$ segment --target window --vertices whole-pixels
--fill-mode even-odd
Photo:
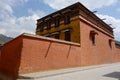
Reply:
[[[95,40],[95,35],[92,35],[91,37],[92,41],[92,45],[96,45]]]
[[[59,27],[60,23],[60,20],[59,19],[55,19],[55,27]]]
[[[93,46],[95,46],[96,44],[95,38],[96,40],[95,35],[97,34],[98,36],[98,33],[93,30],[91,31],[90,32],[90,39],[92,43]]]
[[[52,35],[50,36],[53,36],[53,38],[58,39],[59,39],[60,35],[59,36],[60,32],[55,32],[50,34]]]
[[[44,31],[43,26],[40,26],[40,32],[43,32]]]
[[[40,32],[43,32],[44,30],[44,28],[43,23],[40,23]]]
[[[70,22],[70,15],[65,15],[64,20],[64,24],[69,24]]]
[[[71,41],[71,30],[73,29],[70,28],[68,28],[63,30],[60,32],[64,33],[65,37],[64,40],[67,41]]]
[[[47,30],[50,30],[51,28],[51,22],[49,20],[47,23]]]
[[[65,40],[67,41],[71,41],[71,36],[70,31],[66,31],[65,34]]]
[[[108,42],[109,42],[109,46],[111,50],[112,48],[112,40],[110,38]]]
[[[55,39],[59,39],[60,37],[60,35],[59,34],[55,34]]]

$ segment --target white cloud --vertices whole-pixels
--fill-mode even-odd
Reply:
[[[111,16],[98,14],[96,15],[101,18],[102,20],[102,18],[106,18],[105,22],[108,24],[112,24],[111,27],[114,28],[115,28],[114,31],[115,39],[120,41],[120,19],[117,19]]]
[[[76,2],[80,2],[86,6],[87,8],[91,9],[100,8],[105,6],[109,6],[117,2],[119,0],[44,0],[44,3],[48,4],[48,5],[54,9],[60,9],[67,6],[72,4]]]
[[[4,35],[15,37],[19,35],[24,32],[31,33],[35,33],[36,24],[36,20],[45,14],[44,12],[38,10],[34,11],[36,10],[32,11],[34,10],[30,9],[31,13],[31,15],[29,16],[24,16],[17,18],[14,14],[13,16],[13,11],[12,7],[13,5],[11,4],[15,2],[12,2],[16,0],[9,0],[7,1],[12,3],[9,3],[9,4],[5,2],[6,0],[3,1],[0,1],[0,34],[6,34]],[[29,0],[17,0],[18,2],[20,1],[24,2]]]
[[[12,6],[10,6],[2,1],[0,1],[0,13],[6,11],[4,12],[12,13],[13,11],[11,7]]]
[[[13,36],[14,37],[20,34],[25,32],[30,33],[35,33],[36,24],[36,20],[41,16],[35,15],[37,14],[33,14],[30,16],[26,16],[28,17],[24,16],[19,18],[17,18],[14,16],[15,17],[10,17],[9,20],[3,19],[5,20],[0,22],[0,26],[2,26],[2,32],[1,33],[6,35],[9,36]]]
[[[37,10],[36,11],[32,9],[30,9],[27,11],[31,14],[37,15],[40,16],[40,17],[45,15],[45,13],[43,11]]]

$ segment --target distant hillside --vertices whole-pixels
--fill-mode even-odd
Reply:
[[[119,46],[120,46],[120,41],[115,41],[115,44]]]
[[[13,38],[5,36],[6,35],[0,34],[0,44],[3,44],[13,39]]]

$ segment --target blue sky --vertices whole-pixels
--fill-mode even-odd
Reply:
[[[96,15],[102,19],[102,18],[106,18],[106,20],[103,20],[108,24],[112,24],[111,27],[115,28],[114,31],[115,39],[120,41],[120,0],[0,0],[0,34],[4,34],[8,36],[15,37],[25,32],[34,34],[35,32],[36,24],[36,20],[46,15],[54,12],[69,5],[74,4],[76,2],[80,2],[92,11],[97,11],[99,12],[95,13]]]

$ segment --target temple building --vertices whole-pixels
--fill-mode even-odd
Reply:
[[[2,46],[0,57],[0,80],[15,80],[19,78],[23,78],[28,79],[24,74],[40,72],[46,72],[51,70],[55,70],[72,68],[88,66],[94,65],[109,64],[113,63],[120,62],[120,44],[119,42],[115,43],[113,32],[113,28],[112,28],[106,23],[101,19],[96,16],[93,12],[89,10],[79,2],[62,9],[55,12],[37,20],[36,33],[35,31],[36,35],[25,33],[24,33],[20,35],[14,39],[8,42]]]
[[[80,43],[80,39],[81,35],[80,37],[81,30],[80,28],[82,27],[81,22],[82,24],[82,19],[85,19],[96,25],[97,27],[103,30],[110,36],[113,38],[113,29],[107,24],[97,17],[94,13],[90,11],[81,4],[79,3],[75,3],[77,4],[74,4],[65,8],[54,13],[37,20],[37,22],[36,35],[45,36],[45,37],[49,37],[62,40],[78,43]],[[93,40],[94,35],[96,34],[95,30],[91,30],[90,35],[91,39]]]
[[[47,36],[45,37],[50,37],[62,40],[69,41],[73,42],[80,43],[80,27],[79,12],[80,12],[79,8],[79,4],[75,4],[77,5],[67,7],[67,8],[61,10],[47,16],[37,20],[37,24],[36,35]]]

